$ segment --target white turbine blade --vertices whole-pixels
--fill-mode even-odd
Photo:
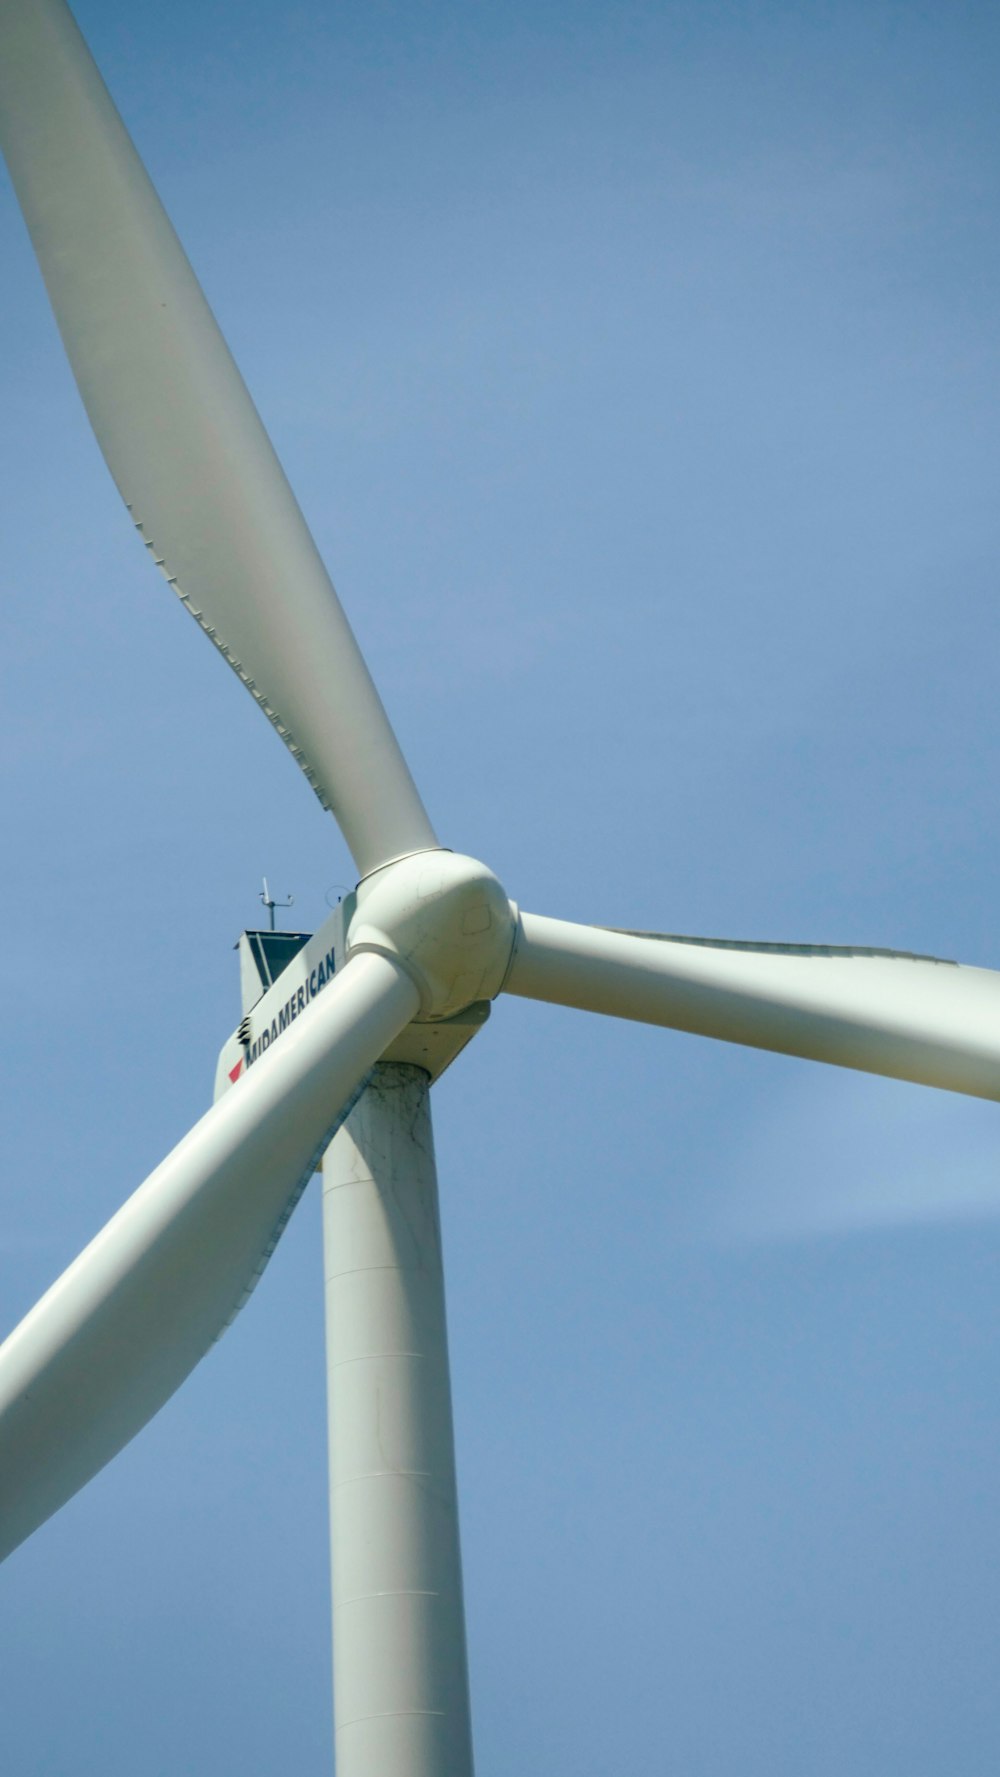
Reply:
[[[70,362],[101,449],[146,546],[176,592],[262,707],[341,826],[362,875],[393,858],[438,843],[358,647],[288,483],[192,270],[63,0],[3,0],[0,10],[0,140],[39,260]]]
[[[201,1119],[0,1346],[0,1558],[4,1557],[89,1480],[165,1403],[233,1317],[258,1277],[308,1177],[376,1060],[417,1011],[420,998],[408,974],[383,955],[365,953],[353,959],[240,1082]]]
[[[645,1022],[992,1099],[1000,1099],[1000,972],[896,952],[696,939],[584,926],[524,913],[505,992]]]

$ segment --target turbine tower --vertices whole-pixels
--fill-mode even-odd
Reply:
[[[328,1352],[337,1767],[341,1777],[470,1777],[472,1760],[447,1340],[429,1087],[479,1030],[502,993],[672,1028],[998,1100],[1000,1096],[1000,974],[883,950],[744,943],[590,927],[521,911],[488,867],[440,842],[303,517],[194,275],[63,0],[4,0],[0,10],[0,138],[88,416],[136,529],[163,577],[253,696],[343,833],[357,866],[358,887],[274,977],[247,973],[242,1021],[221,1052],[214,1103],[0,1347],[0,1554],[9,1553],[86,1483],[156,1413],[230,1323],[253,1289],[310,1176],[322,1167]]]

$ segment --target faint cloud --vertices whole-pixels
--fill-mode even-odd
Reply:
[[[1000,1217],[1000,1105],[937,1091],[819,1068],[803,1072],[794,1086],[775,1099],[755,1127],[745,1128],[731,1159],[731,1184],[705,1217],[700,1233],[710,1239],[730,1243],[801,1240],[886,1229],[966,1223]]]

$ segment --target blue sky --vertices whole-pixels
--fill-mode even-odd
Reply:
[[[487,859],[523,907],[581,920],[737,937],[889,945],[997,967],[998,188],[996,10],[983,5],[321,4],[140,7],[81,0],[76,11],[200,274],[325,554],[443,840]],[[1000,1583],[998,1107],[510,1000],[436,1093],[478,1775],[645,1772],[752,1777],[982,1777],[1000,1758],[995,1655]],[[344,846],[258,712],[145,562],[87,429],[6,182],[0,185],[3,809],[8,940],[0,1316],[10,1326],[204,1108],[217,1049],[239,1015],[234,938],[255,919],[262,872],[310,929],[352,871]],[[18,1776],[328,1771],[331,1757],[319,1203],[309,1192],[247,1312],[140,1440],[5,1566],[0,1602],[5,1759]]]

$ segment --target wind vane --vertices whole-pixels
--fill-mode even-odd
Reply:
[[[263,889],[259,893],[259,898],[269,913],[270,925],[270,931],[275,931],[275,908],[280,907],[291,907],[294,903],[294,897],[290,896],[284,901],[277,901],[271,897],[266,876],[263,879]]]

